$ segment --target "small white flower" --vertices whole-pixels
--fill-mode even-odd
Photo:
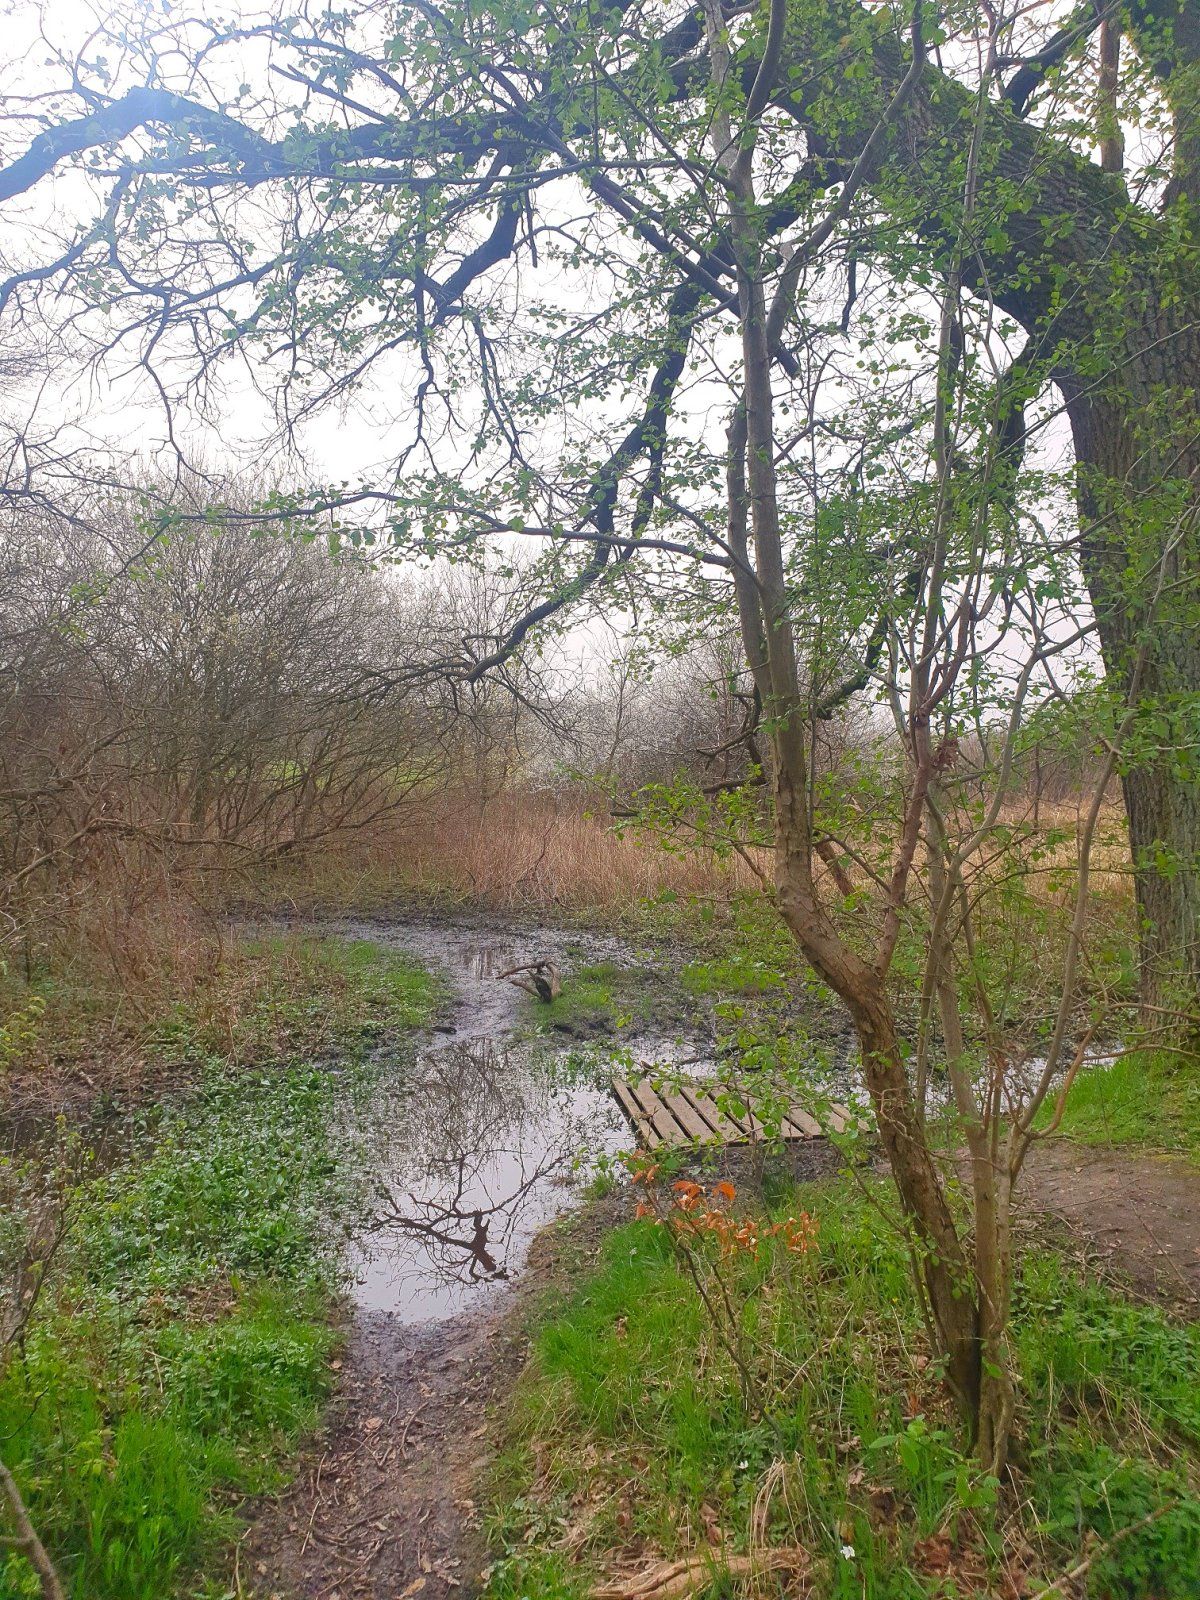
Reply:
[[[841,1554],[844,1559],[849,1560],[853,1560],[855,1556],[855,1550],[853,1546],[849,1544],[842,1544],[841,1549]]]
[[[738,1470],[747,1470],[749,1466],[748,1460],[744,1460],[738,1463]]]

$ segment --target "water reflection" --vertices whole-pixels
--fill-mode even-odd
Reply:
[[[571,1187],[601,1151],[620,1147],[624,1129],[610,1096],[592,1084],[563,1082],[560,1067],[529,1045],[506,1047],[488,1036],[451,1043],[422,1056],[413,1080],[382,1096],[374,1109],[374,1157],[378,1176],[373,1220],[358,1250],[356,1300],[367,1308],[393,1311],[408,1321],[425,1321],[453,1314],[488,1282],[507,1277],[520,1267],[534,1231],[571,1204]]]

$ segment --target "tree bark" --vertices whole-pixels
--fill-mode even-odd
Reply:
[[[1145,1022],[1154,1029],[1169,1027],[1181,1011],[1200,1029],[1200,539],[1196,523],[1200,517],[1200,422],[1194,398],[1200,379],[1200,300],[1190,298],[1165,310],[1153,284],[1143,286],[1143,316],[1128,320],[1114,379],[1097,391],[1066,371],[1060,375],[1078,460],[1078,503],[1085,536],[1081,553],[1108,679],[1119,685],[1128,682],[1136,655],[1145,650],[1139,698],[1142,712],[1131,759],[1121,768],[1140,925],[1140,994]]]

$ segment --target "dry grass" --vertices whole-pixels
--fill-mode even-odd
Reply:
[[[506,792],[483,803],[462,791],[439,794],[334,850],[293,865],[260,886],[275,901],[289,898],[303,906],[332,903],[366,905],[401,896],[467,901],[496,909],[618,910],[639,900],[676,896],[722,896],[758,886],[754,874],[742,860],[701,850],[675,854],[630,830],[619,836],[608,818],[589,809],[581,796]]]
[[[251,871],[232,853],[201,868],[194,859],[168,861],[137,839],[110,839],[30,894],[0,940],[0,1068],[50,1069],[129,1059],[130,1044],[182,1004],[200,1018],[234,1004],[243,952],[229,925],[230,908],[364,910],[410,901],[472,905],[508,913],[644,922],[647,904],[700,899],[726,907],[761,885],[744,859],[700,849],[671,851],[660,838],[617,828],[580,793],[506,791],[483,802],[462,786],[410,801],[405,810],[323,841],[318,848]],[[1038,842],[1000,848],[977,865],[978,918],[997,963],[1014,966],[1010,981],[1053,1002],[1063,923],[1073,895],[1079,819],[1076,805],[1042,805]],[[1104,816],[1090,888],[1096,983],[1107,989],[1131,984],[1130,883],[1122,812],[1115,804]],[[1022,806],[1003,819],[1021,832],[1031,820]],[[839,897],[824,871],[832,905]]]

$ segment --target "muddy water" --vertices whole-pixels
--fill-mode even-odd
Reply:
[[[488,928],[424,922],[384,923],[351,921],[322,928],[325,933],[409,952],[442,977],[453,999],[439,1032],[393,1075],[385,1071],[363,1129],[375,1171],[372,1223],[351,1247],[352,1295],[362,1312],[383,1312],[405,1324],[431,1323],[455,1316],[520,1271],[536,1230],[573,1205],[600,1161],[634,1142],[607,1088],[604,1047],[590,1046],[586,1059],[568,1040],[528,1037],[537,1006],[501,975],[514,966],[544,957],[558,962],[568,986],[573,967],[602,960],[635,967],[637,955],[611,939],[542,929]],[[620,1041],[639,1060],[667,1061],[698,1049],[697,1040],[644,1035]]]

